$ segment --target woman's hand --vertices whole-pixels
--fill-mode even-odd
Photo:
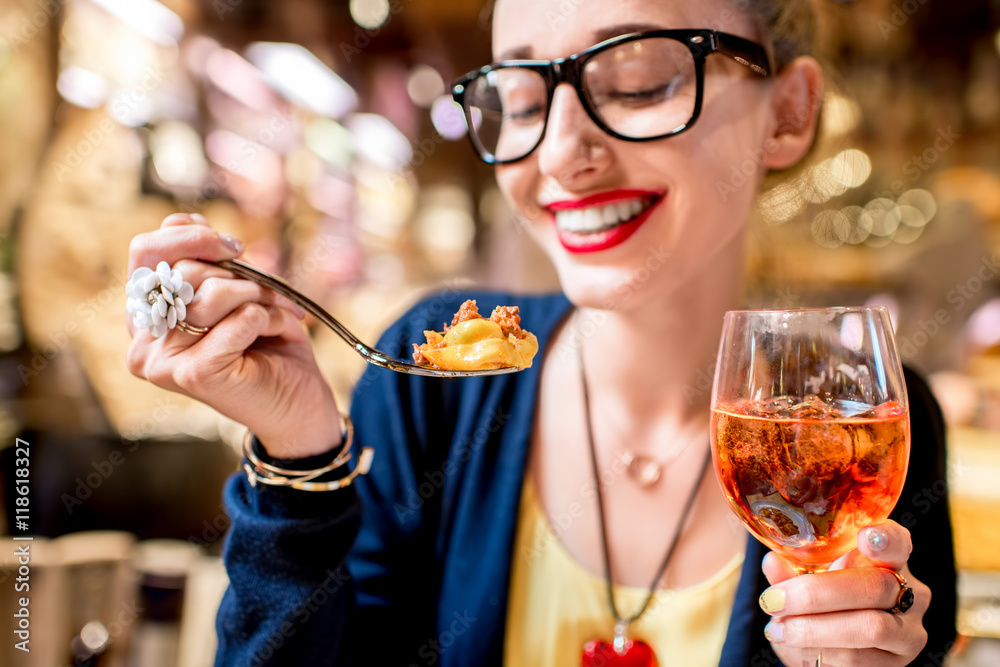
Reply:
[[[931,590],[909,573],[907,563],[912,547],[909,532],[892,520],[882,524],[861,529],[858,536],[858,548],[838,560],[829,572],[796,577],[789,563],[772,551],[763,560],[763,570],[771,586],[761,597],[761,606],[772,618],[764,632],[781,661],[788,665],[798,665],[810,657],[802,649],[823,649],[823,665],[849,666],[858,665],[880,667],[910,664],[926,644],[927,634],[921,622],[930,602]],[[904,577],[916,596],[913,605],[906,613],[888,613],[897,603],[902,588],[896,577],[885,569],[893,570]]]
[[[200,400],[227,416],[250,427],[270,455],[280,458],[299,458],[327,451],[340,442],[339,416],[331,392],[317,367],[309,340],[301,321],[305,311],[282,296],[207,262],[236,258],[243,252],[242,243],[209,227],[201,215],[174,214],[166,218],[158,230],[136,236],[130,244],[129,275],[139,266],[154,268],[162,260],[179,270],[195,290],[195,298],[187,309],[187,323],[211,329],[203,337],[172,328],[162,338],[154,338],[148,330],[136,330],[129,315],[127,325],[133,337],[126,359],[131,373],[156,385]]]

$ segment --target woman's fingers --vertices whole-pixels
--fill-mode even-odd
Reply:
[[[857,542],[859,552],[871,560],[874,564],[899,571],[905,566],[912,551],[912,543],[909,531],[890,519],[884,523],[864,528],[859,532]]]
[[[893,521],[889,520],[883,523],[867,527],[860,530],[857,537],[857,548],[837,559],[830,567],[831,571],[863,566],[882,567],[902,571],[912,551],[912,541],[909,531]]]
[[[223,278],[213,276],[202,281],[195,294],[194,300],[187,307],[187,321],[196,326],[214,326],[241,305],[252,302],[284,308],[300,319],[305,316],[305,311],[287,299],[262,286],[248,280]]]
[[[195,305],[209,298],[202,287],[208,279],[215,279],[214,284],[207,290],[213,293],[220,292],[232,285],[239,291],[260,294],[259,301],[273,304],[288,310],[299,319],[305,317],[306,311],[286,297],[246,279],[235,277],[233,273],[216,265],[195,260],[182,259],[174,264],[174,268],[178,269],[195,290],[194,302],[188,307],[189,313],[193,307],[199,310]],[[206,323],[195,323],[204,326],[210,326],[210,323],[218,320],[242,301],[232,301],[233,306],[214,318],[209,317]],[[254,285],[257,290],[249,290],[246,285]]]
[[[831,572],[793,577],[765,590],[760,599],[760,605],[764,611],[773,616],[790,616],[808,614],[822,614],[836,611],[869,609],[874,610],[886,610],[895,606],[900,590],[900,584],[892,573],[882,568],[864,567]]]
[[[796,576],[796,572],[788,562],[778,554],[770,550],[765,556],[762,562],[762,570],[771,585],[777,584]]]
[[[806,617],[792,617],[772,619],[765,628],[765,634],[772,643],[777,643],[790,648],[822,647],[842,649],[877,649],[898,656],[909,656],[915,645],[923,646],[926,642],[926,633],[920,623],[909,622],[905,617],[875,610],[836,612]],[[844,664],[835,661],[824,650],[824,664]],[[852,661],[845,664],[865,664],[852,657]]]
[[[180,271],[183,276],[185,281],[191,283],[194,289],[197,290],[205,279],[212,277],[217,278],[234,278],[233,274],[229,271],[212,263],[205,262],[191,259],[180,259],[173,263],[172,267]]]
[[[194,355],[193,346],[177,357],[174,382],[184,391],[190,393],[210,391],[213,386],[220,383],[230,383],[235,376],[245,378],[251,375],[248,366],[254,364],[246,354],[248,348],[261,338],[273,338],[282,337],[293,342],[306,337],[301,326],[286,310],[273,306],[266,306],[256,302],[248,302],[238,307],[213,327],[199,342],[199,348]]]
[[[205,217],[197,213],[175,213],[166,217],[161,224],[161,228],[178,225],[193,224],[208,226],[208,223]]]
[[[127,358],[128,367],[133,374],[166,389],[183,392],[199,398],[211,395],[217,386],[226,382],[230,374],[240,372],[243,356],[249,347],[262,337],[283,337],[292,342],[304,341],[306,336],[300,323],[286,309],[251,301],[238,306],[202,336],[195,336],[177,331],[168,332],[161,346],[156,346],[147,331],[130,346]]]
[[[130,277],[137,267],[145,266],[153,268],[162,260],[172,265],[178,260],[184,258],[200,259],[210,262],[235,258],[242,254],[244,247],[241,241],[229,235],[221,234],[206,225],[172,223],[158,230],[135,236],[130,244],[128,273]]]

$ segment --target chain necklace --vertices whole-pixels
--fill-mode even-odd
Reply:
[[[653,579],[646,597],[639,610],[628,618],[624,618],[618,610],[615,602],[611,577],[610,553],[605,520],[604,501],[598,471],[597,455],[594,440],[588,388],[583,361],[582,351],[578,348],[577,353],[579,364],[585,416],[585,425],[595,484],[601,534],[608,602],[615,621],[613,641],[609,644],[602,640],[592,640],[585,643],[582,663],[583,667],[594,665],[637,664],[658,665],[656,658],[648,644],[639,640],[630,640],[627,636],[628,627],[640,618],[650,604],[677,545],[678,539],[685,526],[700,485],[708,466],[709,458],[707,453],[693,488],[686,501],[677,530]]]

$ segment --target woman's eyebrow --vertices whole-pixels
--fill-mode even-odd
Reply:
[[[648,23],[636,22],[630,23],[619,24],[597,30],[593,33],[593,37],[595,44],[612,38],[631,33],[652,30],[663,29],[663,26]]]
[[[605,27],[594,31],[592,39],[594,44],[625,34],[649,30],[662,29],[662,26],[648,23],[634,22]],[[506,50],[499,55],[498,61],[513,60],[527,60],[532,59],[532,50],[530,46],[520,46]]]
[[[528,46],[519,46],[507,50],[499,55],[498,61],[515,60],[531,60],[532,49]]]

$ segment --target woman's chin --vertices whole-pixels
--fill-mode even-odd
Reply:
[[[634,307],[638,307],[654,281],[652,272],[644,268],[590,265],[578,265],[568,261],[556,261],[556,267],[562,289],[569,300],[577,307],[607,310],[626,311]]]

